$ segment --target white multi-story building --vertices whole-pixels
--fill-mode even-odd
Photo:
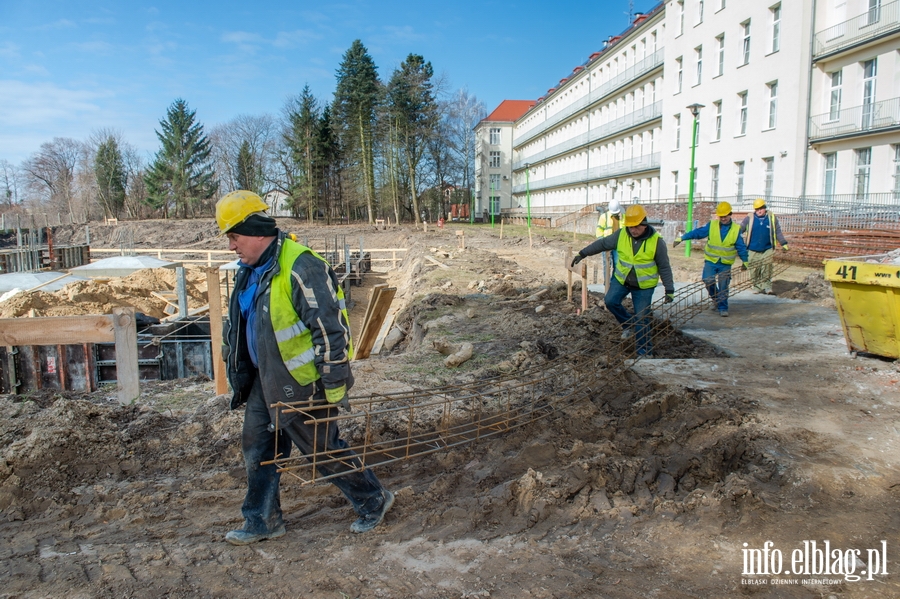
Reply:
[[[633,24],[621,35],[607,40],[605,49],[592,54],[584,65],[578,65],[513,126],[513,195],[516,206],[525,207],[527,203],[536,211],[562,206],[577,207],[607,201],[613,198],[650,198],[658,195],[660,121],[662,113],[662,87],[664,16],[663,6],[659,5],[651,13],[638,15]]]
[[[900,1],[885,3],[878,0],[819,0],[816,6],[815,33],[812,49],[812,78],[809,124],[810,151],[806,193],[826,205],[887,204],[900,199],[900,38]]]
[[[558,212],[616,199],[622,201],[683,202],[690,192],[692,159],[694,159],[694,200],[727,199],[744,211],[756,197],[764,197],[778,209],[816,206],[858,207],[864,204],[897,204],[900,199],[900,0],[886,3],[881,0],[665,0],[646,15],[640,15],[624,34],[613,38],[511,125],[510,207]],[[699,128],[695,148],[691,146],[695,112]]]
[[[692,152],[695,160],[694,199],[730,198],[740,203],[743,196],[799,196],[802,189],[806,123],[803,107],[807,104],[809,39],[811,35],[810,2],[791,1],[671,0],[666,4],[666,45],[667,51],[661,162],[662,198],[688,198]],[[695,153],[692,149],[693,112],[697,112],[698,135]]]
[[[490,114],[475,126],[475,195],[474,216],[480,218],[485,211],[494,215],[499,215],[501,210],[516,207],[511,195],[512,135],[514,123],[536,103],[532,100],[505,100]]]

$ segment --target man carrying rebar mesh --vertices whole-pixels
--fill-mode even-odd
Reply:
[[[742,259],[742,270],[747,270],[748,252],[740,233],[740,228],[732,219],[732,206],[727,202],[722,201],[716,207],[716,218],[700,228],[685,233],[674,240],[673,247],[677,247],[682,241],[707,238],[707,243],[704,249],[704,262],[702,277],[714,306],[722,317],[728,317],[728,298],[732,267],[738,256]]]
[[[674,301],[674,282],[665,242],[660,235],[648,222],[645,208],[635,203],[625,210],[624,227],[615,234],[600,238],[578,252],[571,262],[572,268],[586,257],[603,252],[617,250],[617,258],[613,274],[606,289],[605,298],[606,307],[623,327],[622,339],[635,338],[636,352],[638,356],[649,356],[653,353],[650,329],[651,304],[654,291],[661,279],[664,287],[666,304]],[[623,306],[623,301],[630,294],[634,309],[633,313]]]
[[[774,250],[776,244],[781,247],[783,251],[788,251],[789,247],[787,242],[782,233],[779,221],[773,213],[767,210],[766,202],[762,199],[756,199],[753,204],[754,213],[745,217],[741,223],[741,234],[747,233],[747,239],[746,243],[749,251],[749,259],[748,264],[754,293],[772,295],[772,285]]]
[[[277,229],[275,220],[265,213],[268,207],[257,194],[247,191],[235,191],[222,198],[216,205],[216,217],[221,233],[227,236],[230,248],[240,259],[229,307],[229,320],[225,335],[225,358],[232,391],[231,409],[246,403],[242,435],[242,449],[247,475],[247,490],[242,509],[243,527],[226,533],[225,540],[237,546],[285,535],[280,499],[278,466],[272,462],[277,448],[281,458],[290,457],[292,441],[306,457],[318,453],[317,472],[322,476],[341,475],[330,479],[350,501],[359,518],[349,528],[356,533],[367,532],[379,524],[395,499],[370,470],[362,468],[360,460],[340,437],[336,422],[310,424],[310,414],[319,419],[338,415],[338,405],[349,412],[347,393],[354,382],[349,363],[352,356],[352,345],[343,292],[332,269],[322,257]],[[301,414],[276,407],[304,402],[307,413]]]

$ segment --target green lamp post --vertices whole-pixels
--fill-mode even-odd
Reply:
[[[691,231],[693,223],[693,208],[695,173],[695,157],[697,141],[698,121],[700,110],[705,106],[701,104],[696,103],[687,106],[693,117],[691,152],[691,159],[689,175],[689,189],[685,232]],[[685,256],[690,258],[691,252],[691,244],[689,240],[685,245]]]

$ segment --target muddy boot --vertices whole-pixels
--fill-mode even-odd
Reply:
[[[262,540],[278,538],[284,535],[286,531],[284,524],[282,523],[271,532],[255,533],[242,529],[230,531],[225,535],[225,539],[228,543],[239,546],[246,545]]]
[[[363,533],[371,530],[381,523],[386,513],[391,507],[394,501],[394,496],[392,492],[384,489],[384,500],[380,509],[374,512],[358,518],[351,526],[351,531],[355,533]]]

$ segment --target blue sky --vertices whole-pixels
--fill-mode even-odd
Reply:
[[[299,93],[306,83],[319,100],[330,102],[341,57],[357,37],[368,49],[385,81],[410,52],[423,55],[446,80],[449,92],[465,87],[491,110],[503,99],[537,99],[602,46],[602,41],[628,27],[629,0],[574,2],[471,0],[408,2],[390,0],[219,2],[170,1],[0,0],[0,158],[17,165],[53,137],[69,137],[85,142],[97,129],[114,129],[148,158],[159,148],[155,132],[168,107],[177,97],[186,100],[207,130],[240,115],[279,114],[286,99]],[[657,1],[634,0],[634,11],[649,11]]]

